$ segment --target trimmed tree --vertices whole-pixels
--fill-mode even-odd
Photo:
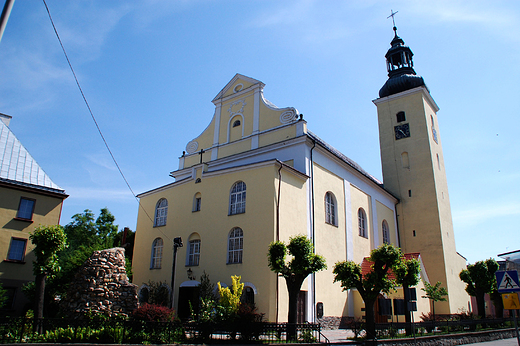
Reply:
[[[36,299],[34,314],[36,320],[43,318],[43,313],[45,286],[46,277],[51,277],[60,270],[57,253],[66,248],[66,236],[62,227],[58,225],[44,226],[40,225],[34,232],[30,234],[29,238],[35,246],[34,252],[37,258],[33,263],[33,271],[35,275]]]
[[[498,263],[492,258],[484,261],[479,261],[474,264],[467,265],[467,269],[462,270],[459,275],[461,280],[466,283],[466,292],[471,296],[476,297],[478,313],[481,318],[485,318],[485,301],[484,297],[486,293],[491,294],[496,284],[495,272],[499,269]]]
[[[303,235],[298,235],[290,238],[288,245],[280,241],[272,242],[269,247],[268,256],[268,264],[270,269],[284,278],[287,286],[289,298],[288,323],[293,324],[297,323],[297,309],[298,297],[303,281],[311,274],[326,269],[326,262],[324,257],[314,253],[314,247],[309,238]],[[296,335],[296,330],[291,328],[288,332],[288,338],[293,341]],[[287,256],[292,256],[288,260]]]
[[[396,281],[388,276],[389,272],[401,264],[402,257],[402,253],[400,249],[390,244],[384,244],[379,247],[371,251],[369,259],[373,264],[370,272],[362,276],[361,265],[351,261],[345,261],[336,263],[333,271],[335,275],[334,282],[340,282],[344,291],[353,288],[357,289],[365,303],[365,310],[367,339],[372,339],[376,338],[374,305],[380,293],[388,293],[396,287]]]
[[[423,281],[425,287],[421,289],[425,292],[425,296],[422,296],[422,298],[428,298],[432,302],[432,306],[433,320],[435,323],[435,302],[440,301],[444,301],[448,300],[444,297],[448,295],[447,289],[445,287],[441,287],[441,282],[437,281],[435,285],[431,285],[429,282]]]

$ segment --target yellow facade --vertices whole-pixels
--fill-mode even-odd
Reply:
[[[274,240],[289,241],[290,237],[300,234],[308,236],[315,245],[316,252],[326,257],[327,269],[308,277],[301,288],[303,296],[302,320],[316,321],[316,304],[323,304],[325,317],[359,316],[362,310],[353,291],[343,292],[339,283],[333,283],[333,267],[338,261],[353,260],[359,263],[376,247],[383,243],[382,224],[386,223],[389,242],[399,246],[395,213],[396,198],[383,188],[380,183],[354,163],[307,130],[307,125],[295,108],[276,108],[263,97],[263,83],[237,74],[214,99],[215,112],[210,124],[202,133],[187,144],[185,153],[179,160],[179,169],[170,174],[176,181],[140,195],[142,207],[139,212],[134,253],[134,283],[145,287],[149,281],[162,282],[168,287],[172,281],[173,239],[181,236],[185,246],[178,248],[174,289],[175,305],[183,316],[187,290],[197,286],[201,275],[206,271],[212,281],[231,285],[230,275],[240,275],[244,283],[254,291],[254,301],[260,312],[265,314],[267,320],[284,322],[287,318],[288,298],[285,281],[269,270],[267,263],[268,245]],[[230,238],[237,226],[244,232],[241,263],[228,263]],[[245,212],[231,215],[232,187],[243,181],[246,191]],[[163,198],[168,201],[166,225],[154,226],[158,205]],[[160,268],[153,268],[154,241],[159,238],[164,241]],[[190,241],[201,245],[198,264],[190,263]],[[360,235],[359,210],[363,211],[363,234]]]
[[[468,309],[469,296],[464,292],[464,285],[457,275],[465,268],[465,259],[456,252],[447,182],[444,166],[441,141],[437,116],[438,108],[425,87],[420,87],[376,100],[378,111],[382,165],[385,188],[401,199],[397,206],[401,246],[405,252],[420,252],[432,283],[439,281],[449,290],[448,302],[436,304],[437,313],[455,313]],[[396,139],[395,127],[405,123],[409,124],[410,134],[408,138]],[[404,112],[406,119],[402,122],[396,121],[398,112]]]
[[[0,222],[3,226],[0,230],[0,258],[4,259],[0,264],[0,283],[10,291],[9,295],[13,294],[12,305],[0,313],[11,315],[20,315],[27,301],[21,290],[22,285],[34,279],[32,263],[35,259],[33,252],[34,247],[29,238],[30,232],[40,225],[54,225],[59,224],[63,199],[67,196],[60,193],[50,193],[35,187],[29,188],[19,186],[14,183],[2,183],[0,187]],[[21,198],[35,201],[31,220],[19,219],[17,215]],[[9,260],[9,253],[13,239],[27,243],[21,260]]]

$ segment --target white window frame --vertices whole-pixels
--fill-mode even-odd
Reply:
[[[367,218],[366,213],[363,208],[359,208],[358,211],[358,222],[359,236],[361,236],[365,238],[368,238],[367,225]]]
[[[243,181],[239,181],[234,183],[232,187],[230,192],[229,207],[229,215],[233,215],[238,214],[245,213],[246,207],[246,185]]]
[[[337,226],[336,201],[335,197],[333,193],[329,191],[325,195],[325,222],[332,225]]]
[[[162,264],[163,244],[163,239],[161,238],[155,238],[152,244],[151,255],[150,269],[160,269]]]
[[[167,221],[168,206],[168,202],[166,198],[161,198],[157,203],[156,205],[154,223],[154,227],[165,226]]]
[[[243,230],[238,227],[234,227],[230,232],[228,238],[228,249],[227,264],[233,264],[242,263],[243,257]]]
[[[200,261],[200,252],[201,240],[199,239],[189,240],[188,258],[187,262],[187,266],[198,266]]]

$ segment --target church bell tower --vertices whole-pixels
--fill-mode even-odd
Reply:
[[[469,297],[464,290],[464,285],[457,275],[466,267],[466,259],[456,252],[450,204],[437,113],[439,109],[431,95],[422,77],[416,74],[413,66],[412,51],[397,34],[397,29],[394,25],[394,36],[390,48],[385,56],[389,78],[379,92],[379,98],[373,101],[377,107],[384,188],[400,199],[397,208],[400,246],[405,253],[419,252],[421,256],[431,283],[441,282],[447,289],[449,294],[447,302],[437,303],[435,307],[437,313],[446,314],[468,310]]]

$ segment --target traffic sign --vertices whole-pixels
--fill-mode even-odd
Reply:
[[[520,302],[517,293],[511,293],[507,294],[502,294],[504,309],[513,310],[515,310],[520,309]]]
[[[497,282],[498,290],[499,293],[503,293],[514,292],[520,291],[520,286],[518,276],[518,271],[498,271],[495,273]]]

